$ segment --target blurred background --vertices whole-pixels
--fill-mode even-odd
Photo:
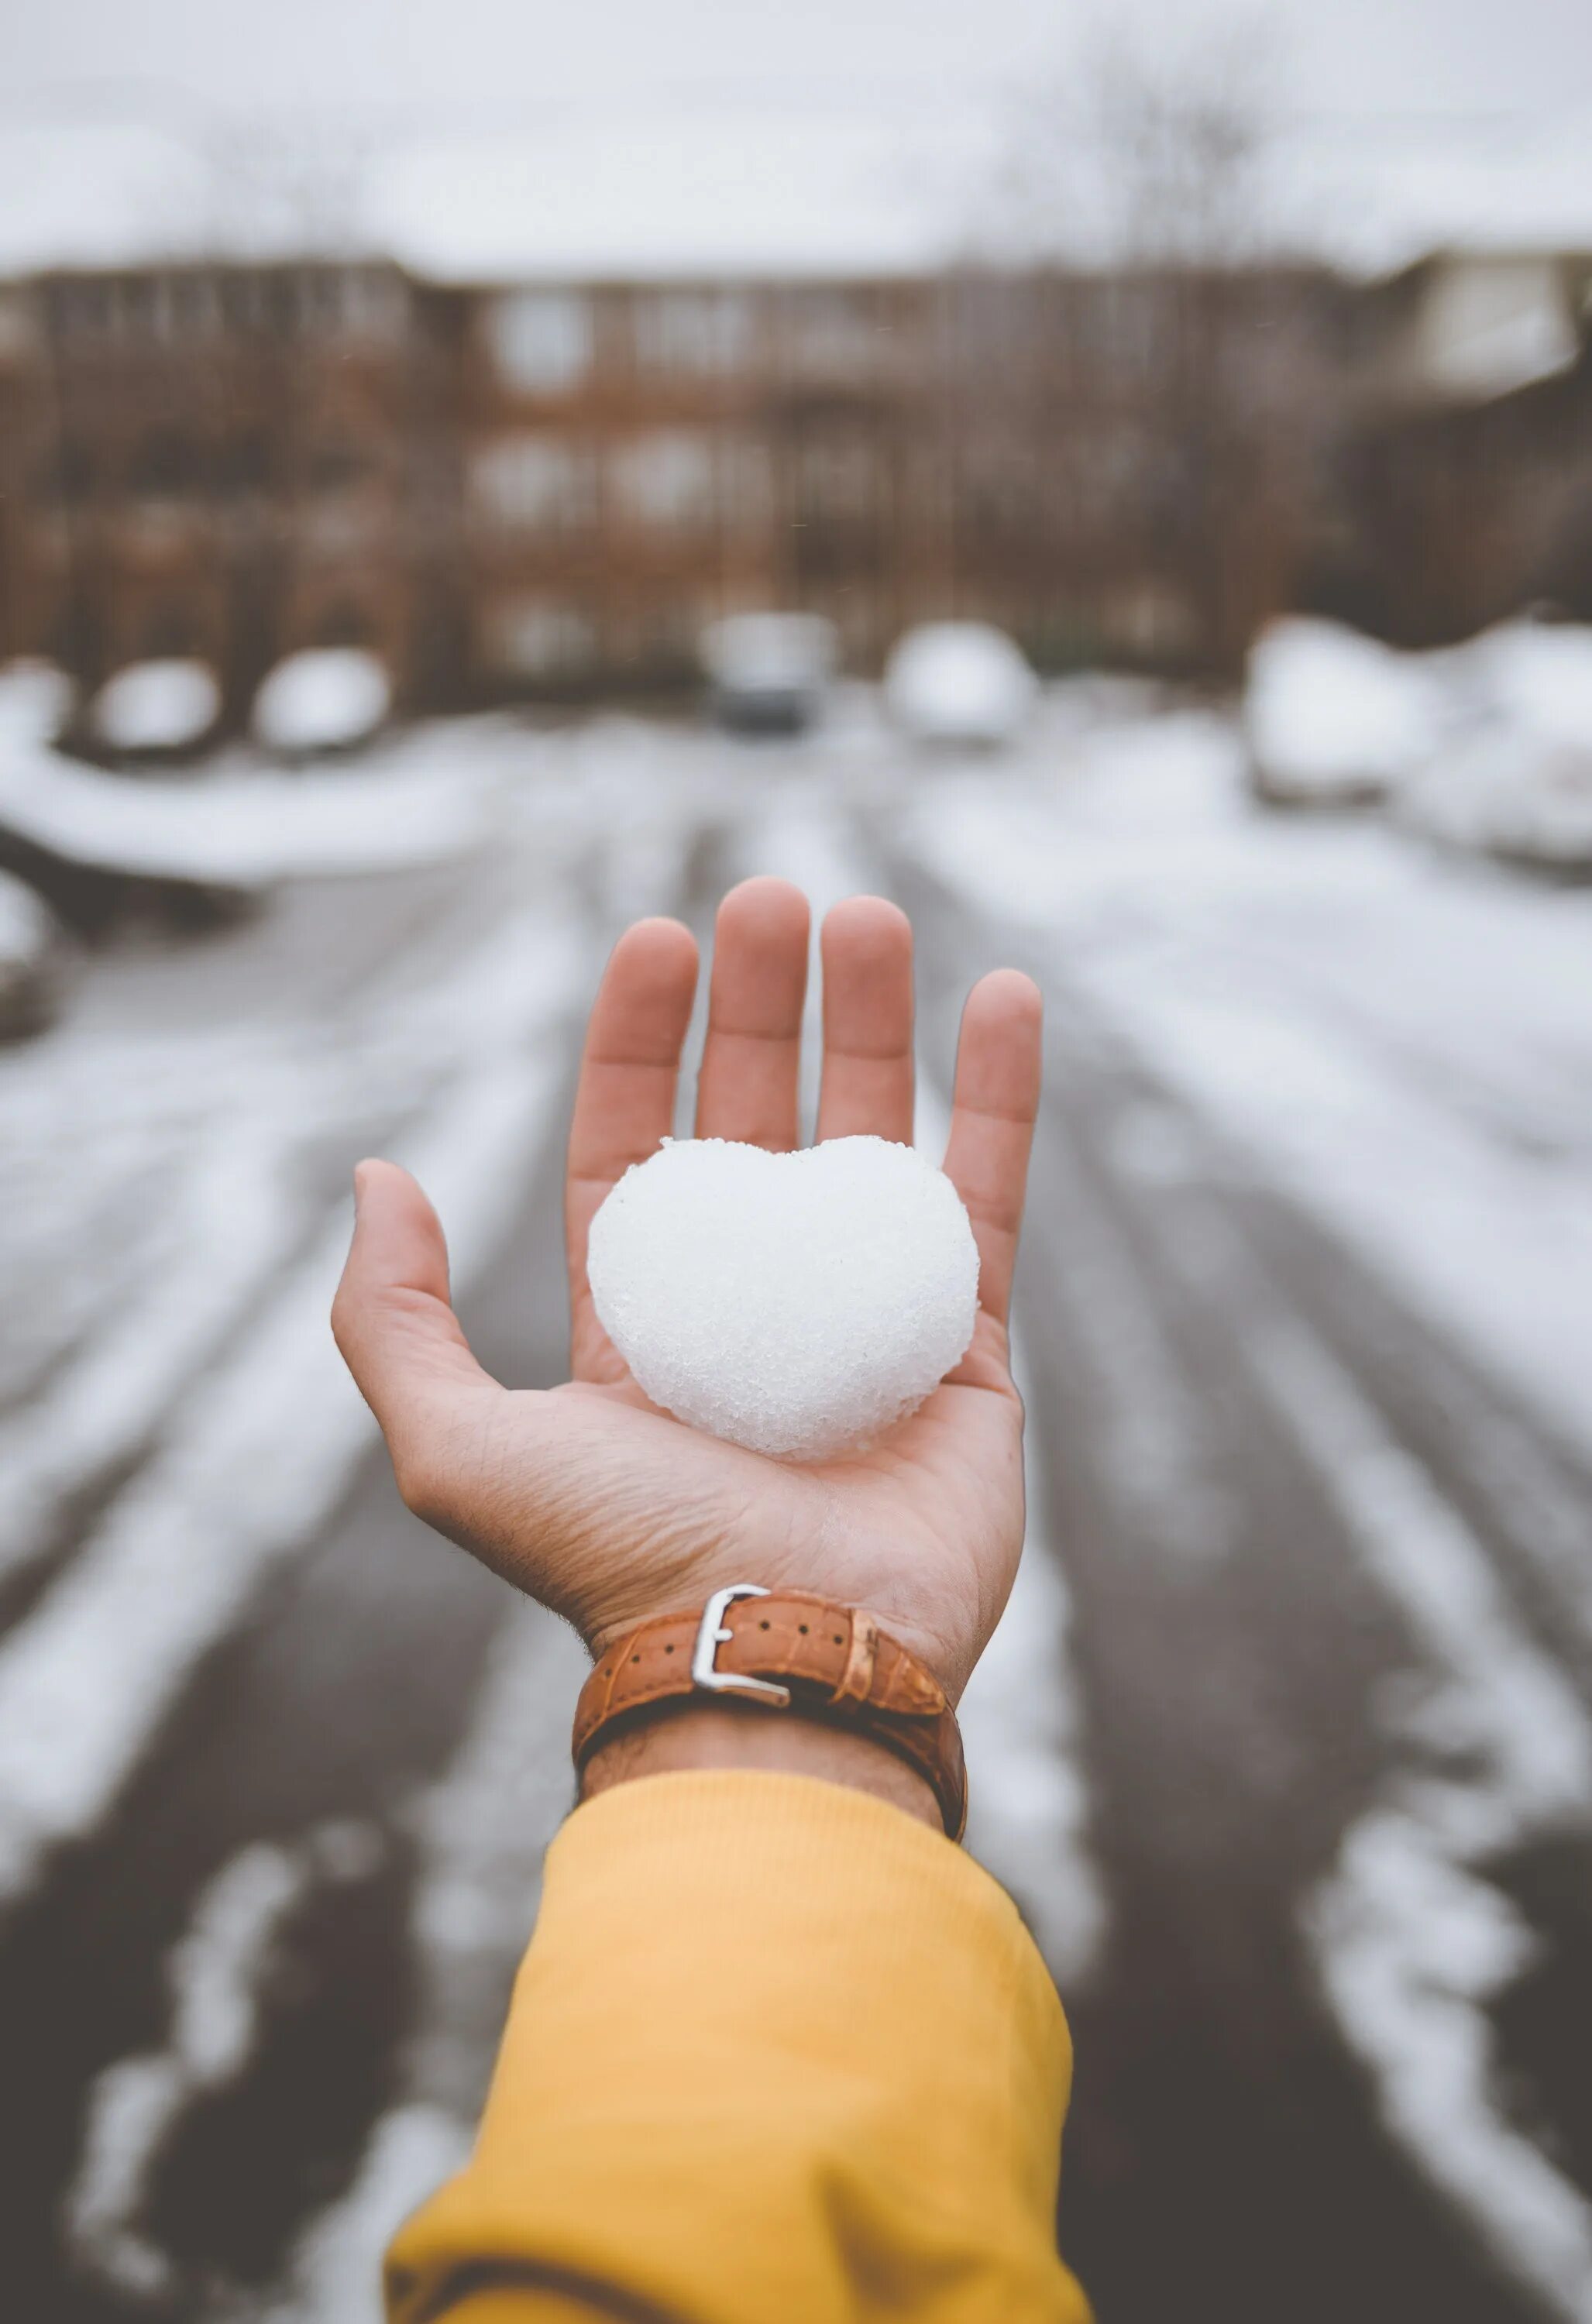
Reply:
[[[582,1012],[617,928],[658,909],[707,929],[723,886],[752,871],[897,897],[919,927],[924,1141],[942,1136],[957,1004],[974,973],[1015,960],[1046,986],[1050,1049],[1018,1335],[1031,1419],[1029,1555],[966,1712],[977,1850],[1017,1896],[1070,2007],[1080,2056],[1062,2231],[1105,2324],[1592,2319],[1592,45],[1581,0],[1080,8],[1054,0],[813,0],[803,9],[281,0],[270,10],[59,0],[0,31],[0,2071],[7,2311],[38,2324],[373,2324],[382,2241],[464,2150],[567,1778],[577,1642],[407,1517],[326,1329],[359,1154],[408,1161],[444,1213],[462,1312],[485,1361],[520,1385],[561,1376],[560,1148]]]

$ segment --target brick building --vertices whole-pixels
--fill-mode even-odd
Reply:
[[[1044,668],[1096,661],[1226,673],[1265,614],[1311,594],[1436,633],[1459,613],[1459,551],[1442,548],[1442,492],[1460,495],[1466,428],[1499,430],[1498,493],[1513,508],[1530,465],[1551,479],[1587,434],[1585,367],[1561,362],[1546,389],[1555,413],[1486,417],[1511,399],[1472,389],[1433,402],[1428,296],[1397,285],[1366,290],[1317,267],[1200,272],[941,272],[880,280],[562,281],[434,286],[382,263],[308,263],[48,273],[0,290],[0,654],[51,653],[89,684],[132,659],[197,652],[216,667],[235,720],[275,659],[299,645],[363,642],[389,660],[405,707],[666,686],[686,677],[703,622],[732,610],[786,605],[831,615],[854,669],[873,670],[903,626],[943,613],[984,616],[1011,630]]]

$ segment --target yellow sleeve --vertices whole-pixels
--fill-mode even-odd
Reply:
[[[549,1850],[538,1924],[521,1969],[474,2158],[400,2233],[388,2257],[391,2324],[589,2324],[593,2317],[655,2318],[680,2324],[863,2324],[887,2318],[934,2324],[1087,2324],[1088,2306],[1054,2253],[1054,2213],[1072,2053],[1063,2014],[1045,1969],[1007,1895],[962,1851],[901,1812],[859,1792],[804,1776],[740,1770],[655,1775],[619,1786],[575,1810]]]

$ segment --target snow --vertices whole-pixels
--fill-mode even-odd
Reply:
[[[45,955],[57,934],[56,924],[48,906],[26,883],[8,873],[0,871],[0,973],[34,965]]]
[[[70,710],[74,690],[72,681],[55,665],[42,659],[19,658],[0,667],[0,749],[12,742],[32,743],[51,742],[64,724]]]
[[[1032,711],[1038,692],[1036,680],[1017,645],[998,629],[971,621],[926,623],[909,632],[892,651],[885,676],[885,696],[891,715],[903,730],[924,742],[991,747],[1012,741]]]
[[[1541,891],[1504,872],[1450,863],[1377,825],[1282,825],[1247,807],[1240,745],[1219,716],[1192,713],[1112,724],[1074,739],[1046,785],[1026,779],[948,778],[907,818],[906,842],[956,893],[1029,930],[1055,974],[1144,1058],[1172,1093],[1230,1139],[1237,1160],[1314,1213],[1407,1302],[1561,1435],[1592,1448],[1592,1310],[1569,1288],[1592,1276],[1592,899],[1576,890]]]
[[[220,714],[221,694],[216,676],[207,664],[192,659],[171,659],[132,664],[117,671],[102,685],[90,707],[90,722],[100,741],[114,750],[132,752],[181,751],[196,745],[215,724]]]
[[[1516,622],[1502,626],[1445,658],[1468,715],[1454,738],[1410,788],[1402,810],[1409,824],[1442,840],[1565,870],[1592,871],[1592,628]]]
[[[154,1454],[89,1534],[70,1568],[0,1643],[0,1912],[33,1889],[59,1845],[98,1827],[194,1669],[241,1621],[269,1577],[316,1535],[373,1445],[373,1423],[337,1357],[326,1322],[347,1245],[347,1217],[333,1211],[293,1263],[278,1269],[249,1329],[189,1390]],[[528,1167],[551,1130],[553,1101],[561,1082],[560,1039],[577,978],[590,969],[586,931],[552,906],[535,916],[511,915],[456,964],[442,1002],[454,1048],[449,1071],[426,1075],[414,1003],[404,1013],[410,1089],[428,1079],[430,1101],[395,1145],[446,1214],[456,1283],[467,1284],[491,1265],[519,1207]],[[241,1503],[236,1480],[245,1475],[252,1489]]]
[[[719,1139],[674,1140],[624,1175],[593,1218],[587,1264],[594,1305],[603,1326],[649,1397],[678,1417],[733,1443],[780,1457],[818,1462],[873,1443],[921,1404],[966,1352],[978,1314],[978,1254],[967,1214],[949,1178],[910,1147],[859,1135],[782,1153]]]
[[[265,678],[253,705],[253,724],[257,739],[268,749],[288,755],[345,749],[372,738],[386,721],[391,710],[391,682],[384,666],[376,656],[354,647],[308,650],[287,657]]]
[[[426,764],[419,750],[377,768],[293,776],[242,764],[183,780],[131,779],[67,761],[45,751],[9,748],[0,737],[0,827],[78,866],[138,876],[254,890],[285,879],[390,869],[457,854],[483,843],[493,828],[495,776],[479,770]]]
[[[1268,623],[1250,650],[1245,709],[1246,730],[1257,783],[1265,795],[1280,802],[1326,805],[1373,799],[1398,785],[1431,754],[1442,724],[1442,703],[1436,678],[1421,662],[1334,622],[1290,617]]]

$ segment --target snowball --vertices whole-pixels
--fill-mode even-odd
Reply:
[[[624,1176],[597,1212],[589,1234],[588,1277],[598,1317],[648,1396],[682,1420],[757,1452],[813,1460],[863,1446],[916,1408],[966,1352],[977,1316],[978,1255],[967,1214],[949,1178],[910,1148],[864,1135],[784,1154],[720,1139],[671,1142]]]

